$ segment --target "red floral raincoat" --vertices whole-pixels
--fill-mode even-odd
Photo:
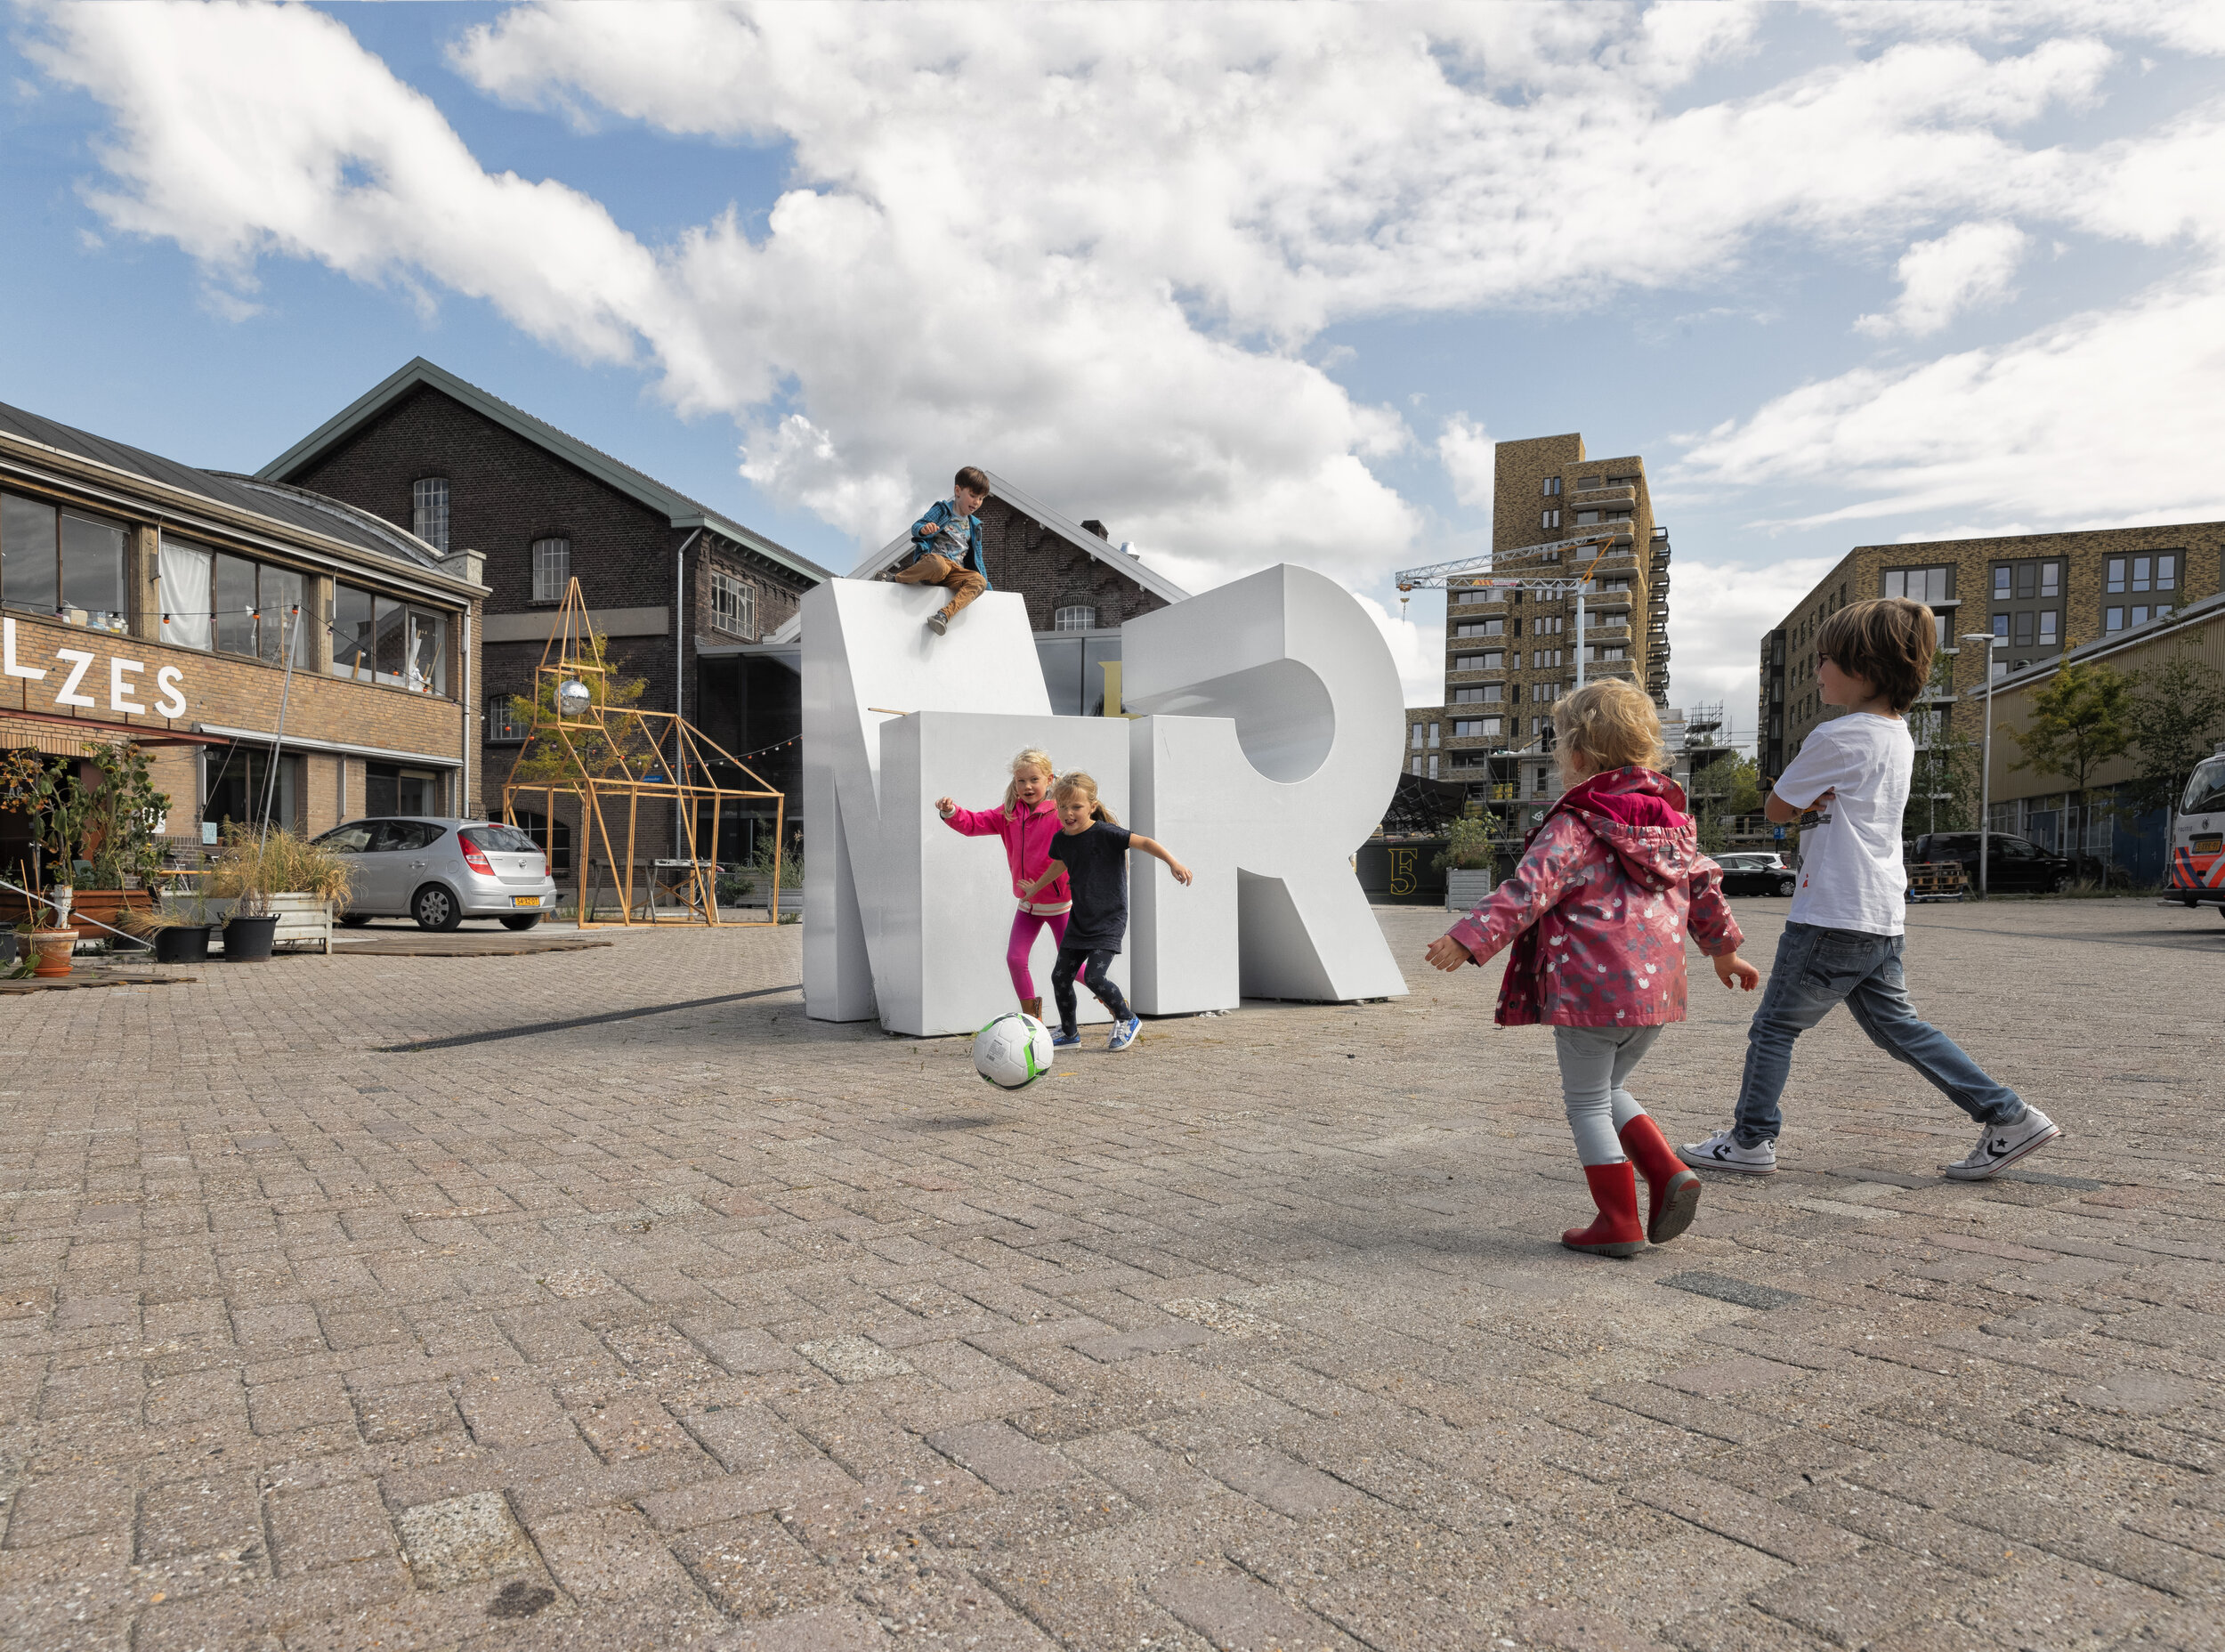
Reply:
[[[1534,833],[1514,875],[1450,933],[1480,963],[1513,941],[1495,1016],[1500,1024],[1650,1025],[1684,1019],[1687,991],[1683,938],[1687,928],[1711,958],[1735,952],[1744,938],[1720,888],[1720,869],[1697,847],[1697,833],[1679,786],[1655,770],[1632,766],[1602,773],[1564,794]]]

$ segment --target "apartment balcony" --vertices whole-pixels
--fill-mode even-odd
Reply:
[[[1635,486],[1624,485],[1585,490],[1580,489],[1567,493],[1566,501],[1568,508],[1634,508],[1637,498]]]

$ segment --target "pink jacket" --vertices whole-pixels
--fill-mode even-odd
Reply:
[[[1015,803],[1009,813],[1003,807],[989,810],[956,809],[945,822],[953,830],[968,836],[996,836],[1002,839],[1014,879],[1032,882],[1047,871],[1049,846],[1060,830],[1056,805],[1048,798],[1030,810]],[[1071,895],[1067,879],[1063,875],[1036,893],[1035,899],[1020,903],[1022,911],[1051,917],[1071,910]]]
[[[1697,849],[1695,823],[1681,811],[1685,797],[1672,781],[1650,768],[1627,767],[1596,775],[1563,796],[1537,830],[1514,875],[1450,933],[1481,962],[1513,941],[1495,1018],[1500,1024],[1652,1025],[1684,1019],[1687,998],[1683,939],[1687,928],[1711,958],[1735,952],[1744,937],[1721,892],[1719,867]]]

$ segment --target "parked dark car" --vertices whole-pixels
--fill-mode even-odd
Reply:
[[[2082,868],[2070,858],[2042,849],[2023,838],[1996,832],[1988,835],[1986,887],[1991,892],[2064,892],[2080,878]],[[1928,834],[1915,838],[1909,858],[1915,862],[1955,861],[1962,865],[1970,890],[1979,888],[1979,833],[1970,831]],[[2092,876],[2100,868],[2090,866],[2085,875]]]
[[[1727,852],[1712,857],[1722,869],[1724,892],[1730,895],[1761,895],[1789,896],[1795,892],[1797,874],[1776,852]]]

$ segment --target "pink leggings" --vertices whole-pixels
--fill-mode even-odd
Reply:
[[[1015,911],[1007,949],[1007,965],[1016,995],[1024,1000],[1037,997],[1029,967],[1030,953],[1040,933],[1047,925],[1052,931],[1055,946],[1062,944],[1070,913],[1046,916],[1022,911]]]

